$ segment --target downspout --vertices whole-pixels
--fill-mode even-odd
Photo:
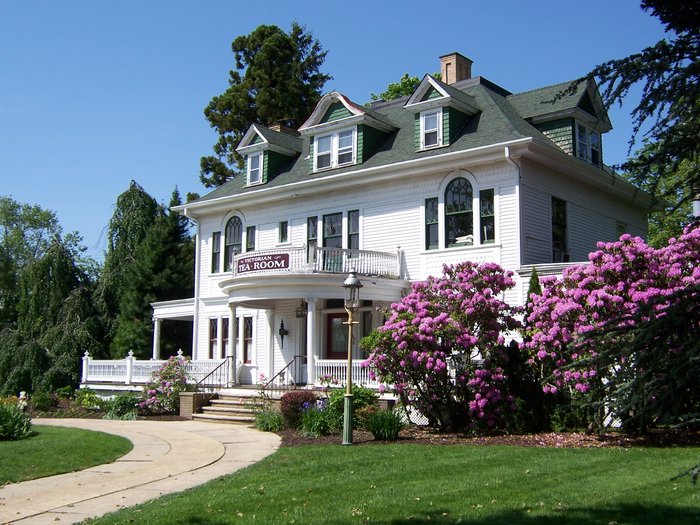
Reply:
[[[194,360],[198,353],[198,338],[199,316],[200,277],[200,268],[201,248],[200,244],[201,236],[201,225],[198,220],[189,216],[186,208],[182,211],[186,217],[196,223],[197,229],[195,236],[195,264],[194,287],[194,301],[192,345],[192,360]]]
[[[518,258],[516,267],[520,268],[522,265],[524,245],[523,244],[523,236],[521,219],[522,211],[522,205],[520,193],[520,185],[522,173],[521,166],[512,159],[510,155],[510,150],[507,145],[504,149],[505,160],[517,169],[517,182],[515,185],[515,195],[517,207],[516,222],[516,229],[518,237],[518,247],[517,258]]]

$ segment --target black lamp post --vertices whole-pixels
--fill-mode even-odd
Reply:
[[[346,391],[344,402],[343,445],[351,445],[353,441],[352,414],[353,397],[352,390],[352,337],[353,325],[358,323],[354,320],[354,316],[357,312],[360,304],[359,295],[359,289],[363,286],[361,282],[357,277],[354,268],[349,273],[342,286],[345,288],[345,294],[344,307],[348,314],[348,356],[346,380]]]

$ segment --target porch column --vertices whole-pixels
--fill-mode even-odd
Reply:
[[[220,359],[224,358],[223,353],[224,343],[223,345],[224,338],[228,338],[228,334],[223,334],[223,317],[219,317],[216,319],[217,325],[217,340],[215,349],[216,353],[212,358],[216,359]]]
[[[265,339],[266,364],[265,375],[269,381],[274,375],[274,339],[275,329],[274,325],[275,319],[275,311],[272,309],[266,309],[265,313],[267,321],[267,331]]]
[[[153,318],[154,324],[153,343],[152,354],[152,360],[160,360],[160,340],[161,326],[162,320],[158,318]]]
[[[316,298],[307,298],[306,301],[308,305],[307,317],[306,321],[307,325],[307,384],[311,385],[316,383],[316,376],[315,361],[318,354],[317,341],[317,323]]]
[[[235,303],[229,303],[229,322],[228,339],[227,358],[229,358],[229,383],[233,384],[237,383],[236,350],[236,340],[235,335],[237,331],[237,326],[236,307]]]

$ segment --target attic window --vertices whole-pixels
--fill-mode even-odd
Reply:
[[[426,111],[425,111],[420,114],[420,124],[421,128],[420,132],[421,140],[421,149],[426,149],[434,147],[438,147],[442,145],[442,108]]]
[[[262,153],[255,154],[248,155],[248,185],[253,185],[260,184],[262,180]]]
[[[343,165],[355,163],[355,128],[337,131],[326,135],[315,137],[314,142],[314,171],[338,167]]]
[[[600,134],[592,130],[581,124],[577,124],[577,156],[588,162],[597,166],[601,166],[601,147]]]

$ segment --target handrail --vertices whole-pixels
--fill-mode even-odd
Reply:
[[[225,356],[224,360],[216,367],[210,372],[197,382],[194,387],[194,391],[200,391],[201,385],[205,384],[206,380],[218,373],[219,380],[211,384],[210,386],[221,386],[228,383],[229,369],[230,360],[234,358],[231,356]],[[221,381],[221,376],[224,375],[224,381]],[[222,368],[224,372],[222,375]]]
[[[292,360],[286,364],[286,366],[279,371],[269,380],[265,384],[261,386],[261,392],[266,393],[273,389],[275,380],[284,376],[292,367],[296,365],[297,360],[303,356],[295,356]],[[294,378],[294,374],[289,374],[291,382],[293,389],[296,389],[296,382]]]

